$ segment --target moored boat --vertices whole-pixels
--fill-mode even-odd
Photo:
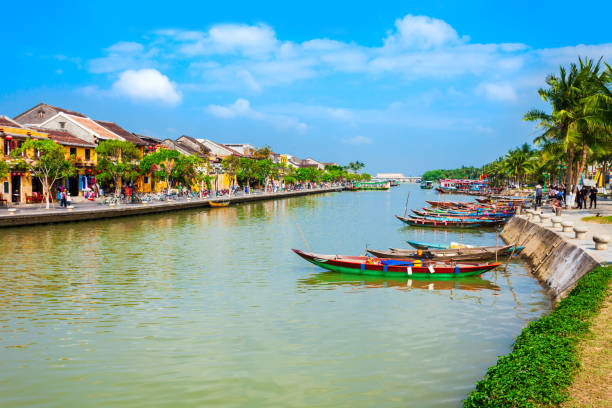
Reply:
[[[433,189],[434,185],[435,184],[431,181],[422,181],[420,185],[420,188],[423,189]]]
[[[229,206],[230,202],[231,201],[209,201],[209,205],[212,207],[225,207]]]
[[[476,248],[484,248],[486,247],[481,247],[465,244],[454,242],[450,242],[450,244],[441,244],[420,242],[418,241],[406,240],[406,242],[414,248],[419,249],[453,249]],[[525,248],[522,246],[516,246],[514,250],[516,255]]]
[[[341,273],[357,274],[375,276],[426,278],[439,278],[446,279],[464,276],[476,276],[500,266],[500,262],[486,263],[457,263],[433,261],[422,261],[411,259],[393,259],[375,258],[364,256],[326,255],[324,254],[306,253],[296,249],[292,249],[296,254],[309,262],[328,270]]]
[[[506,246],[492,247],[460,248],[458,249],[431,249],[425,250],[401,249],[391,248],[388,250],[380,250],[366,249],[369,253],[380,258],[401,259],[407,258],[426,259],[445,261],[451,260],[458,261],[481,261],[494,259],[498,257],[506,256],[515,253],[513,245],[504,245]]]
[[[497,226],[505,221],[493,220],[478,220],[456,219],[434,219],[419,217],[404,217],[397,215],[395,215],[399,220],[411,226],[437,228],[446,228],[450,227],[457,228],[475,228],[490,227]]]

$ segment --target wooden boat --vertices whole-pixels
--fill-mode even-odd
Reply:
[[[363,256],[323,255],[325,254],[306,253],[296,249],[292,249],[296,254],[309,262],[328,270],[335,272],[376,276],[427,278],[455,278],[463,276],[476,276],[502,265],[498,262],[490,263],[456,263],[433,261],[421,261],[413,259],[393,259],[375,258]]]
[[[419,210],[414,210],[410,210],[420,217],[442,217],[453,218],[457,217],[467,219],[503,219],[508,218],[512,216],[512,214],[498,213],[489,213],[485,212],[479,213],[466,212],[452,211],[428,211],[427,209]]]
[[[511,245],[496,247],[482,247],[454,249],[440,249],[418,250],[389,248],[389,250],[375,250],[367,249],[367,252],[377,257],[383,258],[398,259],[410,258],[446,261],[452,260],[455,261],[481,261],[494,259],[498,257],[506,256],[511,254],[514,247]]]
[[[423,181],[422,183],[421,181],[420,188],[423,189],[433,189],[434,185],[435,184],[431,181]]]
[[[455,242],[451,242],[450,244],[441,244],[429,243],[407,240],[406,242],[414,248],[419,249],[466,249],[487,248],[485,247],[481,247],[464,244],[459,243]],[[516,246],[515,253],[516,254],[520,253],[524,248],[524,246]]]
[[[411,226],[423,227],[438,228],[473,228],[492,227],[504,222],[503,221],[491,220],[469,220],[453,219],[449,220],[443,219],[437,219],[419,218],[413,217],[409,218],[396,215],[399,220]]]
[[[448,245],[439,244],[427,243],[419,242],[415,241],[407,240],[407,243],[417,249],[426,249],[430,248],[435,249],[447,249]]]
[[[230,202],[231,201],[209,201],[209,205],[212,207],[225,207],[229,206]]]

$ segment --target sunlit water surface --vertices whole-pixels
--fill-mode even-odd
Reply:
[[[507,271],[498,270],[476,278],[446,282],[370,279],[324,272],[295,256],[289,249],[308,247],[320,253],[362,254],[367,243],[371,248],[406,247],[406,238],[434,242],[461,241],[474,244],[495,244],[496,232],[440,232],[405,227],[392,215],[403,214],[408,191],[410,208],[422,206],[425,199],[437,199],[436,193],[403,185],[386,192],[335,193],[236,206],[112,220],[0,230],[0,404],[4,407],[29,406],[83,407],[96,406],[141,407],[157,406],[412,407],[457,407],[498,356],[506,353],[523,326],[550,309],[549,298],[521,262],[512,260]]]

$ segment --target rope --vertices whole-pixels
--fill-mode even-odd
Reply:
[[[305,245],[309,252],[312,252],[310,248],[306,241],[302,231],[300,227],[292,213],[290,211],[290,214],[302,238]]]

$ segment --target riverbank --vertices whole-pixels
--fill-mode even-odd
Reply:
[[[597,210],[572,210],[566,211],[562,214],[559,226],[553,227],[551,220],[541,221],[539,216],[535,217],[525,214],[513,217],[504,227],[500,235],[505,242],[520,245],[525,247],[520,255],[533,267],[532,272],[536,278],[546,286],[556,303],[564,297],[576,284],[579,279],[598,265],[612,263],[612,245],[606,250],[596,250],[593,237],[607,235],[612,237],[612,224],[600,224],[583,221],[582,218],[602,214],[612,213],[612,201],[601,201]],[[574,228],[585,228],[583,236],[577,238]],[[543,207],[543,214],[552,214],[550,207]],[[563,231],[563,223],[569,224],[568,231]]]
[[[219,200],[228,201],[232,204],[287,198],[308,195],[342,191],[344,187],[331,187],[327,188],[318,188],[272,193],[258,193],[213,199],[209,198],[203,199],[185,199],[170,201],[151,202],[140,204],[124,204],[111,206],[100,203],[83,203],[75,204],[73,209],[68,210],[60,207],[45,209],[38,205],[32,205],[24,207],[14,208],[15,212],[8,208],[0,208],[0,227],[13,227],[57,223],[84,221],[159,213],[199,208],[210,207],[210,202]]]
[[[593,237],[611,235],[612,226],[608,224],[593,224],[582,219],[589,217],[607,215],[612,212],[612,202],[600,202],[598,210],[568,210],[561,218],[567,229],[554,227],[549,218],[530,215],[516,216],[506,224],[500,236],[507,242],[525,246],[521,254],[533,268],[531,273],[547,287],[557,306],[551,314],[529,324],[518,337],[510,354],[500,357],[496,365],[491,368],[464,402],[464,407],[540,407],[564,403],[563,407],[598,406],[612,401],[609,379],[612,375],[612,367],[609,350],[612,343],[612,266],[598,266],[612,264],[612,249],[596,250]],[[543,213],[552,213],[551,209],[544,208]],[[574,227],[582,234],[578,239]]]
[[[518,337],[510,354],[499,358],[496,365],[490,368],[483,379],[476,384],[476,388],[464,402],[464,407],[519,407],[524,408],[556,405],[568,400],[569,396],[568,388],[581,365],[579,350],[579,345],[589,337],[592,321],[598,319],[598,313],[609,294],[609,286],[612,279],[612,266],[597,268],[582,278],[568,296],[564,298],[553,312],[529,324]],[[602,384],[591,384],[591,388],[600,388]],[[582,373],[586,372],[587,367],[583,366]],[[609,379],[604,373],[604,378]]]

